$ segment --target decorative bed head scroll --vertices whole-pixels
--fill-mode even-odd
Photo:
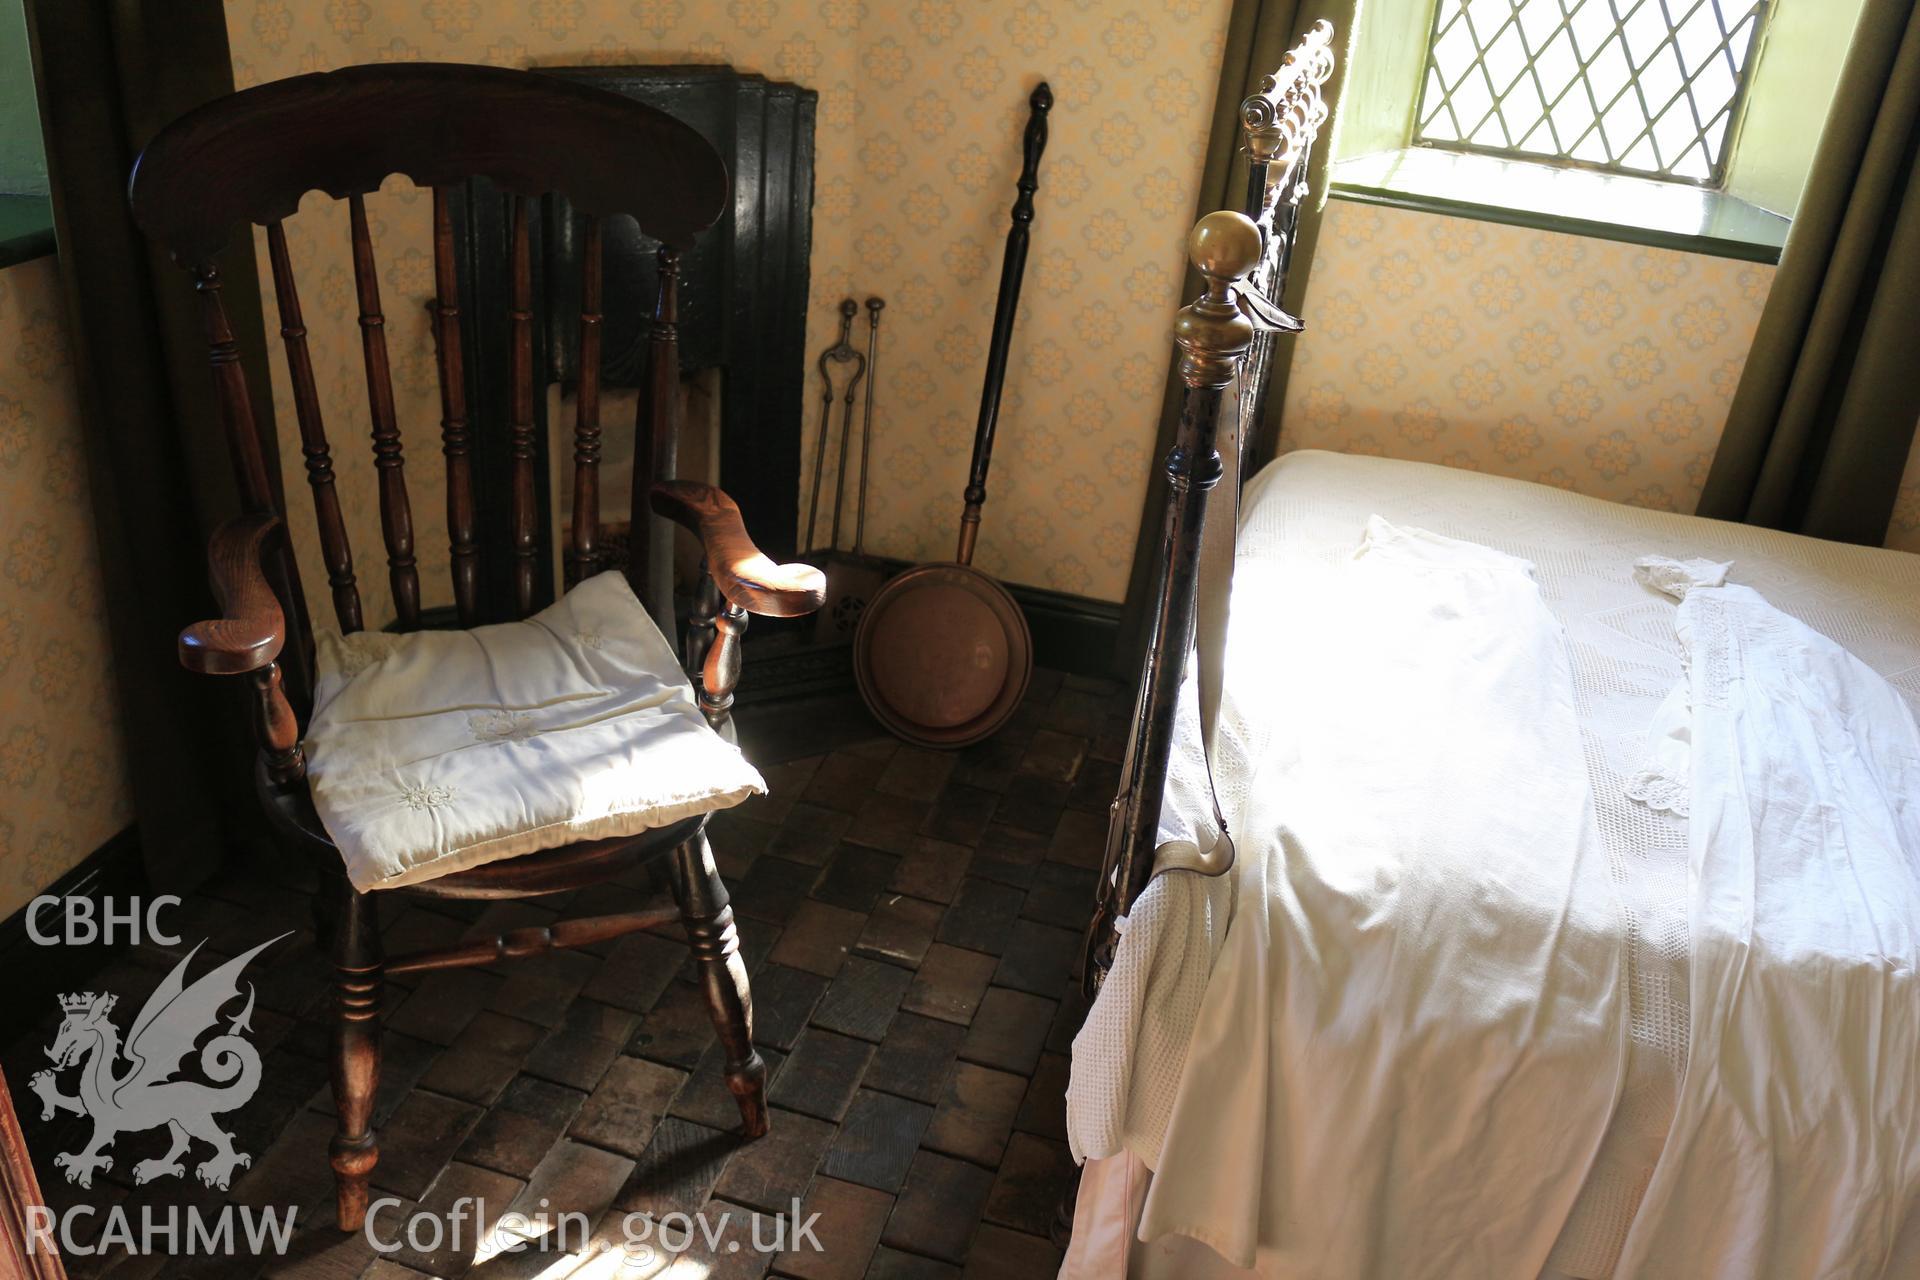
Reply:
[[[1281,187],[1286,187],[1286,202],[1297,206],[1306,193],[1303,169],[1319,130],[1330,114],[1322,90],[1334,70],[1333,26],[1321,19],[1286,56],[1279,71],[1263,78],[1260,89],[1242,102],[1241,116],[1247,139],[1247,151],[1253,171],[1246,214],[1257,222],[1267,221],[1261,215],[1277,202]]]
[[[1240,106],[1250,170],[1242,212],[1258,226],[1262,235],[1262,257],[1247,281],[1256,294],[1282,306],[1301,207],[1309,192],[1306,177],[1314,145],[1330,111],[1322,90],[1334,71],[1334,27],[1321,19],[1286,56],[1278,71],[1264,78],[1260,89]],[[1275,341],[1276,330],[1262,330],[1249,349],[1242,371],[1238,396],[1242,428],[1251,437],[1261,424]],[[1265,457],[1265,449],[1242,448],[1242,479]],[[1296,327],[1282,324],[1279,332]]]

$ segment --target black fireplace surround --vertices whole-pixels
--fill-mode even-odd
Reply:
[[[537,68],[646,102],[689,124],[716,147],[733,179],[734,198],[727,212],[683,259],[679,343],[683,374],[716,369],[722,378],[718,481],[739,503],[755,543],[775,558],[792,558],[796,542],[817,92],[719,66],[597,66]],[[508,512],[507,332],[503,326],[463,326],[464,365],[476,447],[478,509],[503,516],[482,526],[483,564],[502,571],[481,581],[483,616],[513,617]],[[562,197],[536,201],[532,220],[535,366],[566,390],[577,378],[581,223]],[[628,218],[604,223],[603,388],[644,386],[647,323],[656,287],[655,244]],[[483,180],[474,180],[452,200],[462,296],[477,315],[507,313],[509,201]],[[538,527],[551,530],[547,396],[534,396]],[[553,599],[552,566],[542,558],[535,597]],[[630,423],[608,420],[607,432],[630,430]]]

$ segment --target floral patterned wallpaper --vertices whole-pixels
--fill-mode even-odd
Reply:
[[[5,918],[132,821],[132,804],[104,616],[105,598],[81,444],[78,398],[66,344],[60,285],[54,258],[42,257],[0,272],[0,359],[9,373],[0,386],[0,918]]]
[[[978,563],[1004,578],[1114,601],[1124,593],[1170,349],[1168,338],[1230,0],[505,0],[330,1],[228,0],[228,27],[239,85],[367,61],[437,59],[516,65],[716,61],[819,89],[809,356],[833,341],[841,297],[885,296],[868,549],[913,560],[952,556],[1028,91],[1046,77],[1056,96]],[[316,196],[288,226],[370,621],[390,617],[373,501],[344,209]],[[427,200],[399,180],[371,201],[403,434],[418,465],[407,468],[429,605],[445,601],[445,540],[431,348],[422,304],[431,290]],[[293,521],[308,581],[323,582],[309,508],[301,497]],[[279,426],[291,446],[296,433],[285,374],[275,358]],[[283,447],[289,493],[305,494],[297,447]]]
[[[1297,341],[1283,416],[1283,447],[1315,447],[1435,462],[1540,482],[1657,510],[1693,511],[1771,282],[1771,266],[1336,200],[1329,203],[1303,311],[1309,327]]]

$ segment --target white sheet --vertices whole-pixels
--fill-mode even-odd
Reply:
[[[1167,1234],[1145,1243],[1133,1238],[1154,1174],[1129,1150],[1117,1154],[1085,1162],[1076,1196],[1070,1242],[1059,1274],[1060,1280],[1234,1280],[1259,1280],[1272,1269],[1263,1268],[1258,1254],[1253,1269],[1234,1266],[1209,1247],[1182,1235]],[[1550,1266],[1536,1280],[1576,1280],[1564,1272]]]
[[[1754,590],[1709,576],[1665,574],[1663,589],[1682,599],[1675,624],[1685,649],[1690,778],[1675,780],[1691,799],[1692,1054],[1666,1147],[1626,1243],[1620,1269],[1625,1275],[1752,1280],[1920,1275],[1920,728],[1894,689],[1845,650],[1776,609]],[[1642,563],[1650,580],[1672,566]]]
[[[1525,562],[1486,548],[1373,521],[1348,562],[1290,573],[1286,591],[1271,565],[1245,565],[1233,644],[1256,642],[1274,669],[1311,672],[1311,680],[1253,679],[1244,654],[1232,655],[1237,716],[1270,725],[1262,755],[1229,765],[1254,771],[1237,823],[1239,905],[1208,986],[1154,1182],[1143,1207],[1142,1234],[1189,1234],[1244,1267],[1264,1242],[1298,1275],[1354,1277],[1537,1275],[1546,1261],[1606,1127],[1625,1062],[1624,962],[1583,761],[1567,649]],[[1279,603],[1318,602],[1312,627]]]
[[[1274,607],[1231,656],[1224,738],[1242,760],[1261,758],[1267,726],[1234,707],[1243,662],[1264,680],[1311,686],[1314,673],[1285,670],[1286,652],[1275,638],[1324,625],[1325,602],[1300,593],[1298,584],[1349,554],[1370,513],[1498,547],[1534,561],[1544,603],[1566,630],[1579,732],[1612,895],[1613,935],[1624,953],[1625,1043],[1613,1117],[1552,1261],[1572,1275],[1607,1275],[1667,1132],[1687,1047],[1686,821],[1625,800],[1625,783],[1640,768],[1652,715],[1680,675],[1671,604],[1630,579],[1632,560],[1648,549],[1742,561],[1743,576],[1894,680],[1911,700],[1920,689],[1920,559],[1606,504],[1545,488],[1428,466],[1304,452],[1278,462],[1248,488],[1233,625],[1238,638],[1253,620],[1243,588],[1251,564],[1276,574],[1258,590]],[[1149,890],[1150,903],[1178,910],[1139,910],[1077,1051],[1068,1117],[1077,1152],[1097,1156],[1127,1149],[1155,1165],[1181,1080],[1196,999],[1151,998],[1149,992],[1205,990],[1204,959],[1218,953],[1225,914],[1220,894],[1162,880]],[[1196,755],[1189,740],[1175,761],[1164,837],[1199,837]],[[1227,767],[1220,781],[1230,817],[1247,809],[1250,776]],[[1565,1158],[1542,1145],[1533,1165]],[[1111,1051],[1117,1044],[1132,1054],[1118,1064]]]

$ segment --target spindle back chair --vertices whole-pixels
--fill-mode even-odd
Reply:
[[[449,949],[383,958],[373,895],[353,890],[310,800],[300,737],[315,678],[308,608],[270,480],[212,256],[242,224],[263,225],[289,379],[334,618],[343,632],[360,631],[366,620],[284,226],[309,190],[346,201],[386,571],[400,630],[419,628],[423,613],[407,475],[366,197],[395,172],[432,191],[434,323],[454,610],[462,627],[482,622],[478,518],[463,366],[462,326],[499,322],[509,333],[510,572],[519,616],[535,609],[536,564],[548,552],[535,497],[532,201],[558,194],[584,219],[573,505],[563,565],[569,585],[599,569],[601,225],[608,216],[628,215],[661,247],[649,347],[649,383],[639,402],[627,579],[657,618],[672,619],[671,585],[648,507],[699,537],[708,561],[682,653],[708,721],[726,733],[747,614],[800,616],[820,606],[825,584],[810,566],[776,566],[752,547],[733,501],[715,487],[672,480],[680,406],[676,328],[680,254],[723,213],[731,184],[718,154],[689,126],[617,94],[530,72],[441,64],[390,64],[302,76],[252,88],[205,105],[163,129],[138,160],[130,188],[134,218],[193,277],[243,513],[213,535],[209,565],[223,617],[184,630],[179,655],[190,670],[249,677],[260,756],[257,786],[278,835],[318,859],[328,878],[327,940],[337,974],[333,1082],[340,1126],[331,1146],[341,1228],[359,1228],[378,1151],[370,1117],[379,1068],[377,1025],[383,976],[494,962],[682,923],[697,964],[748,1137],[766,1132],[765,1067],[751,1044],[751,998],[730,909],[699,816],[635,836],[574,844],[461,871],[404,890],[467,899],[557,893],[605,881],[644,859],[670,853],[674,904],[508,932]],[[453,192],[474,177],[488,180],[512,201],[507,314],[470,317],[458,296]]]

